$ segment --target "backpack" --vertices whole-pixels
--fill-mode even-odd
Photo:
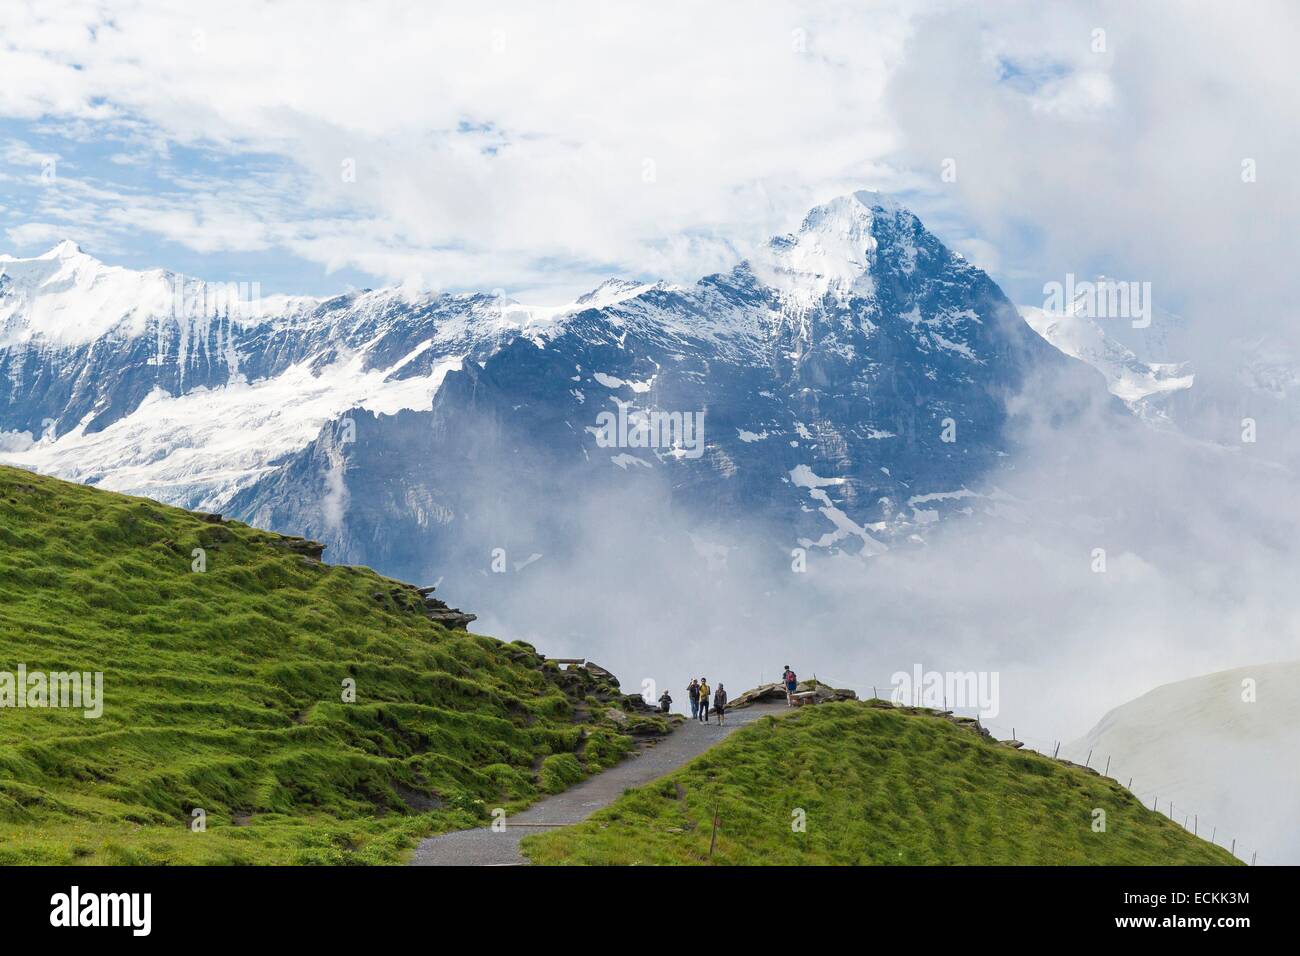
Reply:
[[[784,681],[787,685],[792,683],[797,685],[798,682],[797,677],[792,670],[787,670],[784,676]]]

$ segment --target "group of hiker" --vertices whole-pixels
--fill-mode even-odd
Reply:
[[[719,725],[723,723],[728,697],[724,686],[720,681],[715,691],[711,689],[705,676],[697,679],[693,678],[688,686],[687,691],[692,718],[705,723],[709,721],[710,712],[714,715]],[[782,682],[786,692],[788,706],[793,706],[798,685],[798,678],[788,664],[783,667]],[[673,700],[667,690],[658,698],[661,712],[668,713]]]
[[[687,688],[688,699],[690,704],[691,717],[707,724],[711,709],[718,723],[722,725],[728,700],[724,685],[720,681],[716,690],[711,690],[706,677],[702,677],[697,680],[693,678]]]

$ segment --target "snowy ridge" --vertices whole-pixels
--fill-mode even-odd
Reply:
[[[211,322],[218,317],[197,306],[218,301],[216,290],[207,283],[163,270],[137,271],[106,265],[83,251],[74,243],[66,239],[42,255],[25,259],[0,254],[0,348],[41,339],[58,347],[90,343],[114,330],[129,337],[145,334],[152,319],[185,317]],[[270,309],[269,314],[297,314],[317,304],[313,299],[281,296],[261,304],[237,301],[226,312],[234,321],[251,324],[259,320],[258,308]],[[221,298],[226,298],[226,285],[221,285]]]
[[[217,509],[288,454],[307,446],[326,424],[353,407],[388,415],[403,409],[427,410],[444,375],[472,356],[480,358],[521,336],[539,346],[562,329],[565,319],[583,310],[608,307],[662,285],[612,279],[575,302],[543,308],[483,294],[450,295],[393,288],[350,293],[327,299],[279,296],[237,302],[219,301],[208,282],[160,270],[137,271],[106,265],[66,240],[37,258],[0,257],[0,372],[7,373],[10,412],[0,424],[0,454],[10,464],[198,508]],[[111,371],[100,390],[87,381],[85,399],[23,417],[23,392],[51,376],[85,382],[88,362],[97,356]],[[142,358],[146,374],[120,375]],[[136,391],[134,403],[122,408],[122,394]]]
[[[1132,351],[1106,335],[1101,326],[1091,318],[1077,314],[1052,313],[1033,306],[1018,306],[1019,310],[1026,323],[1048,342],[1065,354],[1090,364],[1105,376],[1109,391],[1144,418],[1155,419],[1163,417],[1157,404],[1160,399],[1171,393],[1191,388],[1194,383],[1194,375],[1185,363],[1149,363],[1141,361]]]

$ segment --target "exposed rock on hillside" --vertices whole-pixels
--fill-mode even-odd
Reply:
[[[779,683],[767,683],[739,694],[728,703],[728,709],[741,708],[759,702],[784,700],[786,696],[785,686]],[[815,680],[799,682],[796,693],[805,694],[812,694],[811,703],[819,703],[841,700],[857,700],[857,693],[850,689],[837,689]]]

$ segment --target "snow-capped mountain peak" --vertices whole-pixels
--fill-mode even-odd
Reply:
[[[772,239],[768,256],[758,258],[755,267],[765,282],[785,292],[794,299],[811,303],[832,292],[840,300],[852,294],[867,298],[875,290],[870,274],[882,240],[900,244],[898,251],[905,269],[914,265],[916,250],[909,238],[918,221],[914,216],[889,195],[867,190],[861,190],[832,200],[809,211],[797,232]],[[893,223],[897,228],[881,229],[884,223]]]
[[[0,345],[11,345],[37,338],[60,346],[92,342],[125,321],[137,332],[143,331],[145,319],[166,309],[172,298],[172,286],[164,272],[138,272],[104,264],[67,239],[36,258],[0,257]]]
[[[73,240],[65,238],[45,253],[36,258],[43,259],[66,259],[86,255],[79,245]]]
[[[187,308],[206,284],[160,270],[139,272],[104,265],[62,243],[51,258],[0,260],[0,445],[15,464],[197,507],[267,515],[272,524],[297,527],[312,497],[294,482],[312,483],[317,451],[335,463],[335,435],[345,416],[362,440],[393,446],[364,460],[394,468],[393,502],[422,499],[419,513],[437,523],[470,507],[454,449],[491,462],[506,428],[538,459],[554,457],[555,469],[529,472],[538,489],[579,462],[598,485],[629,466],[654,475],[673,467],[681,488],[697,488],[724,513],[751,514],[757,509],[797,527],[795,539],[875,553],[877,528],[904,535],[933,512],[894,520],[900,502],[965,486],[999,463],[1010,445],[1002,396],[1020,387],[1030,366],[1064,360],[1021,322],[992,279],[954,255],[909,212],[887,196],[861,190],[812,209],[795,233],[772,240],[767,258],[683,286],[614,278],[562,306],[529,306],[498,293],[435,293],[403,287],[350,292],[326,300],[265,298],[256,317]],[[591,435],[597,413],[619,405],[686,415],[707,412],[710,438],[691,455],[604,448]],[[436,433],[445,475],[418,453]],[[942,438],[946,421],[963,430],[960,449]],[[325,528],[341,555],[347,528]],[[819,483],[809,487],[792,480],[804,467]],[[480,452],[462,446],[467,435],[485,444]],[[357,481],[366,462],[348,459]]]

